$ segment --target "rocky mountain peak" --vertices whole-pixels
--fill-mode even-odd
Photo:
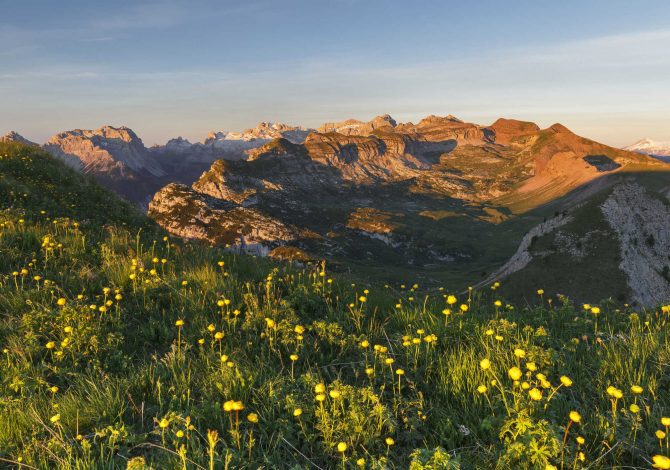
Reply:
[[[553,131],[554,133],[561,134],[574,134],[567,127],[559,123],[555,123],[549,127],[549,130]]]
[[[539,126],[533,122],[523,121],[512,119],[500,118],[487,128],[494,132],[494,136],[495,142],[501,144],[507,144],[516,138],[532,135],[540,130]]]
[[[396,121],[393,117],[388,114],[385,114],[377,116],[371,121],[370,122],[374,124],[378,127],[383,127],[387,125],[391,127],[395,127],[397,126],[397,122]]]
[[[172,152],[186,152],[192,149],[193,145],[190,141],[179,136],[179,137],[171,139],[164,146],[165,150]]]
[[[0,136],[0,142],[16,142],[24,144],[29,145],[37,146],[37,144],[25,138],[15,131],[11,131],[4,135],[5,136]]]
[[[77,129],[60,133],[54,136],[45,144],[44,148],[70,165],[85,172],[98,173],[106,173],[114,171],[123,173],[128,170],[136,172],[146,172],[154,176],[164,176],[164,172],[151,156],[141,140],[133,130],[125,126],[117,127],[107,125],[94,130],[87,130]]]
[[[117,127],[106,125],[94,130],[90,130],[76,129],[59,133],[51,138],[47,143],[56,143],[64,139],[75,139],[79,138],[98,141],[113,140],[144,147],[142,141],[133,130],[125,126]]]
[[[354,119],[349,119],[338,122],[325,123],[317,129],[317,132],[322,133],[329,133],[334,132],[345,135],[351,135],[366,136],[372,134],[375,130],[383,128],[394,128],[397,126],[397,122],[388,114],[380,115],[367,122]]]
[[[424,124],[441,123],[448,122],[461,123],[465,122],[450,114],[445,116],[430,115],[424,118],[420,121],[418,125]]]
[[[283,138],[277,138],[255,149],[248,151],[248,156],[247,161],[252,161],[265,156],[276,156],[290,154],[304,154],[304,148],[302,145],[293,143],[287,139]]]
[[[278,138],[285,138],[295,143],[302,143],[311,130],[296,126],[281,123],[261,122],[256,127],[247,129],[241,132],[217,131],[210,132],[204,142],[204,145],[208,145],[224,147],[232,145],[223,141],[234,142],[239,142],[238,146],[253,148],[257,147],[270,140]],[[253,145],[242,143],[244,142],[248,143],[258,140],[262,141]]]
[[[119,139],[125,142],[129,143],[134,142],[141,143],[141,140],[133,130],[125,126],[117,127],[106,125],[95,131],[92,133],[98,134],[102,137],[109,139]]]

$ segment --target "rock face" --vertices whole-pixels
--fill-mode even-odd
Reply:
[[[536,223],[543,206],[573,193],[588,197],[606,176],[617,174],[631,165],[660,169],[664,164],[644,156],[608,147],[578,136],[558,123],[544,130],[532,123],[502,119],[487,127],[465,122],[451,116],[430,116],[417,123],[400,124],[387,115],[366,122],[351,120],[325,125],[298,142],[281,137],[245,152],[246,160],[218,160],[190,186],[166,187],[155,196],[150,206],[150,216],[174,234],[218,244],[224,243],[241,248],[252,244],[259,254],[284,246],[302,254],[365,265],[389,273],[389,266],[430,270],[467,261],[491,268],[501,265],[501,250],[489,250],[490,237],[505,236],[510,257],[521,241],[524,246],[501,276],[523,268],[532,258],[528,252],[532,239],[556,227],[556,218],[522,238]],[[235,225],[230,221],[236,217],[246,222]],[[268,229],[260,232],[259,223]]]
[[[601,208],[607,222],[618,237],[621,261],[619,267],[626,275],[633,299],[637,304],[653,308],[670,300],[670,262],[666,256],[670,251],[670,213],[669,200],[652,197],[644,187],[634,181],[616,186]]]
[[[61,133],[54,136],[44,145],[45,150],[61,158],[68,164],[74,168],[88,173],[105,172],[112,168],[116,168],[119,172],[130,171],[138,173],[144,172],[157,177],[165,176],[165,172],[160,167],[149,155],[146,148],[139,137],[130,128],[105,126],[96,130],[75,130]]]
[[[326,133],[335,132],[339,134],[365,136],[369,135],[377,129],[392,128],[396,127],[397,123],[390,115],[387,114],[379,116],[368,122],[365,122],[354,119],[349,119],[344,121],[333,123],[326,123],[319,127],[317,131],[320,133]]]
[[[14,131],[11,131],[6,134],[0,137],[0,142],[15,142],[27,145],[37,146],[39,145],[31,141],[30,141]]]
[[[654,308],[670,302],[670,262],[667,256],[670,246],[670,186],[666,173],[653,171],[649,172],[619,172],[606,176],[607,184],[593,185],[591,193],[583,192],[527,232],[514,255],[503,266],[477,285],[479,287],[503,279],[503,295],[519,298],[535,296],[535,288],[546,286],[579,302],[591,302],[607,298],[617,303],[628,303],[638,307]],[[529,288],[528,279],[534,280],[534,288]]]
[[[171,183],[156,193],[149,206],[149,215],[174,235],[187,239],[204,241],[216,245],[232,247],[240,251],[265,256],[275,247],[305,236],[310,236],[303,231],[264,214],[253,208],[249,208],[219,200],[214,200],[184,185]]]
[[[516,140],[531,136],[537,133],[541,129],[535,123],[508,119],[500,118],[487,128],[493,133],[493,141],[502,145],[507,145],[514,142]]]
[[[126,198],[141,205],[146,203],[151,194],[167,182],[167,173],[144,145],[139,137],[130,128],[105,126],[95,130],[84,130],[78,129],[58,134],[53,137],[42,147],[47,151],[75,169],[91,175],[104,185]]]

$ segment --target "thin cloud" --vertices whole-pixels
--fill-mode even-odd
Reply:
[[[189,9],[177,3],[167,3],[163,2],[149,4],[133,5],[124,12],[120,13],[91,22],[87,29],[94,31],[112,31],[138,29],[153,28],[161,28],[170,27],[186,21],[189,17]]]

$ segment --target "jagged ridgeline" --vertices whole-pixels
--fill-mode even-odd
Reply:
[[[670,424],[669,307],[636,311],[606,302],[575,307],[552,293],[551,285],[538,285],[532,307],[513,306],[501,293],[502,285],[456,294],[447,287],[427,289],[410,278],[392,285],[361,284],[331,273],[326,264],[299,267],[171,239],[144,216],[92,180],[29,144],[0,144],[0,461],[4,467],[20,469],[126,468],[133,469],[313,468],[418,469],[523,468],[611,468],[624,464],[639,468],[664,461]],[[394,224],[392,216],[360,209],[350,223],[353,228],[372,225],[382,232]],[[614,203],[639,197],[637,187],[625,184],[612,192]],[[607,214],[615,215],[629,206],[608,204]],[[647,201],[645,212],[653,209],[656,195]],[[569,217],[560,215],[552,224],[559,225]],[[275,150],[295,149],[284,143]]]

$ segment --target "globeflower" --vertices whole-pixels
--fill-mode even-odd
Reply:
[[[652,457],[653,465],[653,467],[658,469],[665,470],[670,469],[670,458],[667,457],[662,455],[656,455]]]
[[[611,396],[616,399],[621,399],[623,396],[623,392],[615,387],[611,386],[608,386],[606,392]]]
[[[560,380],[562,385],[566,387],[570,387],[573,383],[573,382],[569,377],[565,376],[561,376]]]
[[[517,367],[513,367],[508,370],[508,375],[512,380],[516,381],[520,379],[522,375],[522,371]]]
[[[580,423],[581,419],[581,415],[576,411],[571,411],[569,414],[569,418],[572,422],[576,423]]]
[[[486,370],[490,368],[491,365],[490,360],[485,358],[480,361],[480,367],[482,370]]]

